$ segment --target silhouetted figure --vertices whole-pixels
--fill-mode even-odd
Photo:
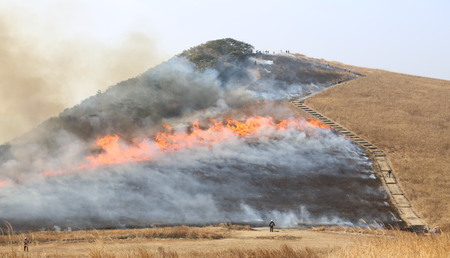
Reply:
[[[24,240],[24,253],[25,251],[28,252],[29,239],[28,241],[27,237],[25,237]]]
[[[391,178],[392,172],[392,170],[388,170],[388,177]]]
[[[274,221],[272,219],[269,224],[270,230],[270,232],[273,232],[273,228],[275,225]]]

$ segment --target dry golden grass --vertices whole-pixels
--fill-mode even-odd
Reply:
[[[265,248],[247,249],[249,248],[237,248],[218,251],[191,251],[187,253],[181,254],[175,251],[166,250],[162,248],[152,251],[140,249],[120,254],[109,253],[101,250],[95,250],[91,252],[89,257],[183,257],[189,258],[200,257],[204,258],[211,257],[217,258],[222,257],[264,257],[268,258],[283,257],[365,257],[446,257],[450,257],[450,236],[448,233],[435,235],[421,235],[412,233],[396,231],[391,231],[382,236],[374,237],[368,239],[364,239],[348,246],[341,248],[310,248],[306,247],[300,248],[294,248],[285,244],[273,249]]]
[[[450,257],[450,234],[447,233],[435,235],[424,235],[398,231],[385,236],[373,238],[369,240],[358,241],[358,242],[340,250],[334,252],[329,256],[334,257],[392,257],[434,257],[438,258],[443,257]]]
[[[389,230],[381,229],[377,228],[373,229],[369,227],[368,228],[354,227],[334,226],[316,226],[311,228],[311,230],[316,231],[327,231],[345,233],[354,234],[358,234],[363,235],[361,234],[378,235],[388,235],[392,234],[397,231],[395,230]]]
[[[68,232],[31,232],[26,235],[35,240],[31,242],[29,253],[23,252],[23,234],[11,234],[5,237],[9,239],[0,246],[0,257],[317,257],[322,256],[355,241],[361,237],[343,234],[336,235],[332,232],[319,232],[297,229],[275,229],[275,232],[269,232],[268,228],[259,228],[247,230],[239,226],[234,230],[232,225],[224,224],[228,228],[220,227],[211,227],[199,228],[179,227],[155,229],[158,233],[152,232],[151,236],[158,235],[154,238],[144,237],[146,230],[100,230]],[[204,236],[214,235],[218,232],[224,232],[224,238],[217,239],[208,237],[202,238],[187,238],[186,232],[200,232]],[[179,233],[165,233],[174,231]],[[178,236],[182,238],[174,238]]]
[[[450,81],[439,80],[395,73],[379,70],[346,66],[342,65],[365,75],[365,76],[328,89],[307,99],[305,103],[383,149],[388,155],[400,184],[412,202],[413,207],[432,227],[436,226],[448,230],[450,226],[450,101]]]
[[[156,250],[152,250],[140,249],[122,253],[120,254],[110,252],[106,252],[103,250],[94,250],[89,253],[89,258],[106,258],[104,257],[113,258],[131,257],[152,258],[176,258],[180,257],[189,258],[232,258],[236,257],[273,258],[277,257],[302,258],[307,258],[322,257],[330,251],[326,250],[307,248],[295,249],[287,245],[283,245],[278,248],[272,249],[263,248],[251,249],[240,248],[209,252],[207,251],[193,251],[183,254],[177,253],[179,252],[167,250],[163,248],[159,248]]]
[[[251,226],[247,225],[240,225],[229,223],[221,223],[217,226],[224,228],[226,228],[232,230],[252,230]]]
[[[9,228],[8,230],[4,230],[4,234],[0,235],[0,245],[9,245],[15,243],[21,243],[26,235],[33,244],[40,244],[50,242],[62,242],[62,243],[107,241],[141,239],[156,239],[154,238],[168,239],[172,238],[177,239],[219,239],[228,237],[230,228],[234,228],[231,224],[226,227],[219,226],[217,227],[193,227],[183,226],[169,227],[138,229],[114,230],[87,230],[67,232],[46,231],[14,234],[14,232]],[[242,230],[248,227],[240,226],[236,225],[236,227]]]
[[[136,238],[123,240],[103,237],[109,234],[118,236],[117,232],[106,230],[101,235],[96,231],[89,232],[99,237],[92,242],[64,242],[66,236],[63,231],[56,234],[55,240],[41,245],[32,243],[29,253],[23,252],[20,244],[10,242],[7,246],[0,247],[0,257],[10,258],[23,257],[35,258],[40,257],[89,257],[93,258],[168,257],[204,258],[209,257],[264,257],[268,258],[283,257],[420,257],[449,257],[450,251],[450,234],[446,233],[425,235],[391,230],[377,230],[334,227],[319,227],[314,230],[329,232],[317,232],[310,230],[291,229],[287,230],[277,230],[269,233],[267,228],[248,231],[236,230],[231,230],[227,239],[187,239],[183,240],[172,238],[172,233],[167,239]],[[206,227],[201,230],[204,232],[211,231],[206,235],[215,233],[217,229],[222,230],[228,230],[223,228]],[[133,230],[121,230],[120,235],[137,235],[133,233],[126,233]],[[172,229],[165,228],[166,232],[179,231],[179,226]],[[88,232],[83,230],[78,238],[86,237]],[[332,241],[340,238],[345,242],[337,243]],[[193,232],[199,228],[192,228]],[[358,236],[353,235],[358,232]]]

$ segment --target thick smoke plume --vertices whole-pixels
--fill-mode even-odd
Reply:
[[[0,100],[2,104],[0,108],[0,142],[3,143],[21,135],[46,119],[79,102],[83,99],[117,82],[131,77],[162,61],[162,56],[158,53],[154,40],[143,34],[131,32],[123,36],[123,40],[112,43],[106,43],[83,34],[66,35],[66,24],[50,13],[36,13],[27,8],[13,8],[9,6],[2,6],[0,13]],[[75,16],[73,12],[66,10],[67,17]]]
[[[34,132],[3,147],[1,171],[0,184],[0,197],[1,219],[9,220],[23,228],[47,228],[57,226],[74,228],[136,226],[171,223],[205,224],[225,221],[258,224],[274,218],[280,226],[294,226],[300,224],[325,224],[356,225],[359,220],[391,222],[390,208],[386,202],[386,197],[371,169],[371,163],[362,150],[347,139],[328,129],[312,125],[281,103],[266,101],[286,97],[279,87],[287,87],[299,93],[320,86],[316,84],[279,83],[277,78],[254,76],[264,69],[270,72],[270,63],[258,68],[251,59],[237,80],[231,78],[224,80],[223,73],[214,69],[199,70],[187,59],[176,57],[135,78],[120,83],[101,94],[91,97],[76,107],[66,110],[57,118],[48,121]],[[301,128],[289,126],[281,130],[271,127],[263,127],[245,136],[227,133],[221,134],[227,139],[210,145],[198,144],[168,152],[159,152],[154,158],[144,161],[77,169],[77,164],[83,164],[88,156],[98,157],[108,151],[95,145],[96,138],[112,134],[121,136],[120,146],[140,146],[139,142],[146,141],[156,148],[153,137],[161,130],[168,130],[163,124],[170,125],[172,132],[189,133],[193,131],[193,121],[199,121],[199,129],[208,130],[208,120],[224,121],[254,115],[270,117],[275,121],[298,121]],[[65,169],[72,172],[50,172]],[[230,77],[237,72],[231,70]]]

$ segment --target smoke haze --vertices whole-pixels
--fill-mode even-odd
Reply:
[[[106,42],[85,33],[75,31],[78,20],[91,18],[83,18],[84,4],[69,4],[70,8],[61,3],[50,5],[38,6],[31,3],[27,5],[4,3],[0,12],[0,100],[2,104],[0,108],[0,142],[5,142],[23,134],[50,117],[56,115],[65,108],[72,106],[99,90],[104,90],[109,86],[119,81],[133,77],[160,62],[165,56],[159,52],[154,39],[143,33],[126,31],[120,36],[121,40],[110,40]],[[93,24],[80,24],[84,26],[96,26]]]

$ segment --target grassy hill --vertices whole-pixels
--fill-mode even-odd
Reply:
[[[345,65],[330,61],[330,64],[357,71],[365,76],[325,90],[309,98],[305,103],[383,149],[389,157],[401,185],[412,202],[414,208],[432,227],[449,228],[450,224],[450,103],[450,81],[413,76],[380,70],[363,68]]]
[[[326,89],[306,100],[307,104],[385,150],[394,168],[394,172],[417,212],[433,227],[437,226],[447,232],[450,228],[450,157],[450,81],[439,80],[345,65],[328,61],[329,66],[337,67],[344,72],[348,70],[355,71],[363,76]],[[192,228],[178,227],[155,229],[103,230],[64,232],[34,232],[15,234],[9,229],[4,230],[0,239],[0,257],[24,257],[22,243],[24,235],[32,239],[30,251],[27,257],[238,257],[377,257],[381,254],[387,257],[445,257],[450,251],[450,238],[448,233],[436,235],[418,235],[405,232],[352,228],[339,228],[335,233],[329,228],[311,230],[297,229],[277,229],[271,234],[267,228],[248,228],[218,227]],[[305,68],[320,63],[324,64],[317,70],[308,69],[316,74],[326,74],[326,61],[311,59],[299,55]],[[73,108],[69,113],[79,115],[83,119],[83,108]],[[131,80],[115,88],[129,87]],[[108,94],[102,94],[92,99],[98,101]],[[309,70],[298,68],[298,74]],[[126,100],[119,102],[126,107]],[[228,69],[234,64],[227,64]],[[135,116],[142,117],[142,113]]]
[[[193,152],[174,146],[187,142],[172,135],[195,136],[196,121],[200,121],[199,130],[206,130],[212,120],[225,122],[233,112],[233,119],[243,119],[243,115],[269,116],[276,121],[289,119],[296,115],[278,102],[292,96],[305,95],[319,91],[336,83],[360,77],[356,73],[318,61],[285,53],[271,55],[253,52],[251,45],[231,39],[224,39],[207,42],[161,64],[134,78],[119,83],[46,121],[33,131],[0,147],[0,220],[5,220],[22,229],[51,228],[55,225],[74,228],[107,228],[122,225],[145,226],[155,222],[188,223],[222,222],[229,217],[235,222],[246,221],[253,213],[242,203],[249,202],[257,209],[264,209],[265,214],[276,212],[287,218],[285,204],[305,215],[303,220],[339,223],[359,223],[360,218],[394,221],[377,182],[370,177],[370,165],[362,151],[348,151],[354,147],[350,141],[339,143],[340,137],[330,132],[318,141],[309,134],[286,134],[287,137],[303,137],[312,144],[299,144],[297,140],[288,140],[284,137],[253,137],[251,144],[239,138],[239,145],[223,145],[225,152],[218,148],[208,151],[205,147]],[[263,148],[254,142],[267,142],[267,138],[280,145],[272,150],[273,145]],[[309,155],[321,160],[311,164],[301,161]],[[298,176],[312,171],[319,171],[312,176]],[[273,180],[275,173],[283,174],[277,182]],[[208,213],[207,218],[197,205],[201,205]],[[175,153],[165,151],[168,146],[174,147]],[[34,206],[23,206],[21,200],[25,200]],[[171,141],[161,140],[161,135],[167,135]],[[249,103],[260,103],[260,107],[252,107]],[[285,179],[287,175],[295,177],[295,181]],[[141,212],[127,213],[131,208]],[[261,189],[262,194],[255,194],[255,189]],[[269,158],[261,158],[265,150]],[[208,141],[201,139],[195,146]],[[358,194],[358,189],[370,194]],[[257,224],[262,219],[252,217]],[[241,211],[241,215],[227,213]],[[179,157],[181,162],[175,162],[174,157]],[[205,197],[200,201],[196,201],[200,195]],[[250,172],[266,174],[258,176]],[[352,178],[343,176],[343,171]],[[334,182],[329,187],[325,182]],[[327,187],[321,192],[318,187]],[[368,203],[374,206],[363,208]]]
[[[44,122],[40,127],[14,143],[0,146],[0,164],[9,169],[12,164],[21,164],[11,172],[35,169],[36,164],[27,164],[31,144],[39,146],[42,164],[48,164],[48,158],[66,147],[60,140],[74,141],[67,134],[85,143],[78,152],[98,152],[90,143],[99,135],[115,133],[129,140],[142,133],[142,128],[151,128],[144,132],[151,135],[153,128],[165,120],[190,115],[195,111],[203,110],[215,104],[219,98],[231,100],[227,105],[238,108],[249,101],[232,99],[236,92],[225,92],[236,85],[258,93],[287,92],[292,86],[305,85],[304,93],[321,90],[307,85],[314,83],[325,88],[337,82],[345,82],[321,92],[308,99],[306,103],[380,147],[388,154],[394,168],[394,172],[414,207],[431,226],[446,227],[450,224],[450,170],[450,101],[450,82],[446,81],[351,66],[309,58],[301,55],[265,55],[261,53],[253,53],[253,46],[233,39],[223,39],[208,42],[183,52],[180,56],[189,59],[193,64],[175,58],[137,77],[120,83],[72,108],[66,110],[57,117]],[[16,158],[18,146],[26,153]],[[214,67],[216,74],[205,71]],[[217,84],[217,88],[210,88],[210,84]],[[269,84],[270,91],[265,90]]]

